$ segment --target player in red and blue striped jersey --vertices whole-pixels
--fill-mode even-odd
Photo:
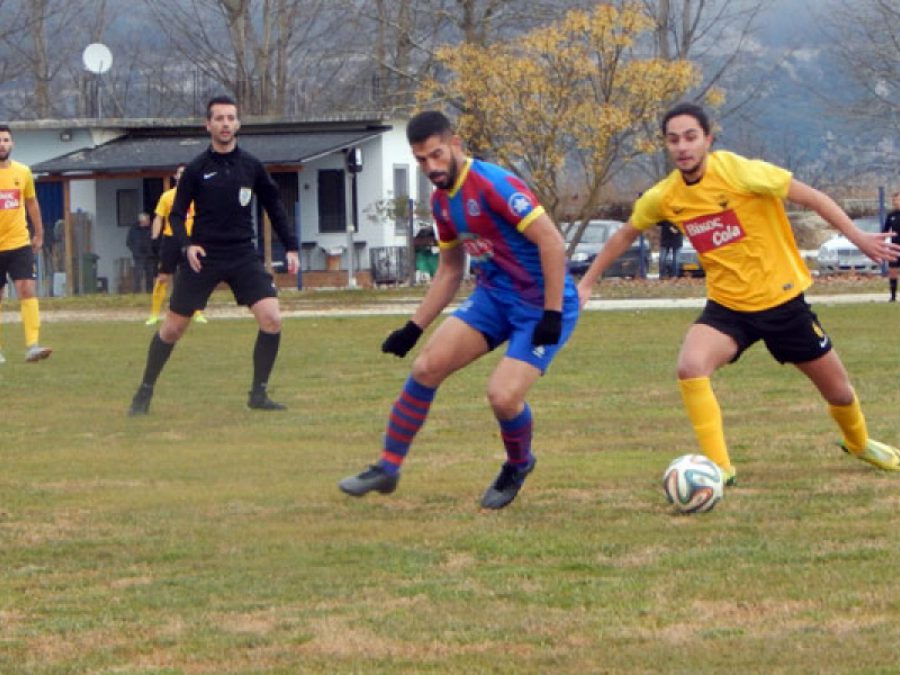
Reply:
[[[432,284],[410,321],[383,341],[382,351],[403,357],[454,298],[463,278],[468,254],[476,271],[476,290],[434,332],[414,362],[412,372],[389,415],[381,460],[361,473],[344,479],[338,485],[346,493],[358,497],[374,490],[385,494],[395,491],[400,470],[413,439],[425,421],[438,387],[448,376],[506,342],[506,352],[488,380],[487,396],[499,426],[507,457],[500,472],[484,494],[480,505],[491,510],[505,507],[514,499],[537,461],[531,451],[533,422],[526,395],[571,335],[580,312],[576,288],[566,269],[565,244],[558,230],[523,180],[501,167],[467,157],[449,121],[441,112],[427,111],[417,115],[408,123],[407,134],[415,159],[436,188],[431,198],[440,247],[439,267]]]

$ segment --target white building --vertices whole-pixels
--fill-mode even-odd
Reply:
[[[406,217],[395,217],[394,200],[426,202],[432,187],[417,168],[405,137],[405,121],[345,117],[333,120],[299,121],[243,119],[238,144],[261,159],[281,189],[282,198],[301,240],[301,273],[296,281],[299,286],[350,284],[349,266],[353,264],[353,283],[404,281],[409,275],[407,252],[412,225]],[[55,259],[56,265],[43,265],[67,292],[128,292],[131,257],[125,245],[127,231],[141,211],[152,212],[176,165],[188,162],[209,146],[203,120],[52,120],[12,123],[15,142],[14,158],[33,167],[46,228],[61,223],[51,234],[43,257]],[[275,272],[280,270],[284,251],[276,237],[271,242],[258,209],[259,254],[272,261]],[[357,211],[354,220],[353,199],[354,174],[348,171],[348,152],[354,148],[361,152],[362,168],[356,175]],[[281,285],[294,280],[279,276]]]

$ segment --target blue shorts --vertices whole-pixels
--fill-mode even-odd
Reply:
[[[481,333],[485,338],[491,351],[508,340],[506,356],[532,365],[544,373],[557,353],[569,339],[576,325],[580,311],[577,293],[565,293],[562,316],[562,331],[559,344],[534,346],[531,341],[534,328],[542,316],[544,309],[524,304],[516,299],[506,300],[479,287],[460,306],[452,315]]]

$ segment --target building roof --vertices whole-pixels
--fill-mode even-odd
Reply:
[[[189,162],[209,146],[209,135],[161,135],[129,134],[92,148],[84,148],[32,165],[32,172],[38,175],[72,175],[116,173],[143,171],[166,171],[179,164]],[[351,147],[378,136],[390,127],[382,126],[378,128],[346,130],[281,132],[275,133],[239,133],[238,146],[254,155],[267,165],[301,165],[314,159]]]

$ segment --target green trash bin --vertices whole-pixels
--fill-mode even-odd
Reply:
[[[97,272],[99,255],[92,253],[86,253],[81,256],[80,284],[79,293],[83,295],[86,294],[93,294],[97,293]]]

